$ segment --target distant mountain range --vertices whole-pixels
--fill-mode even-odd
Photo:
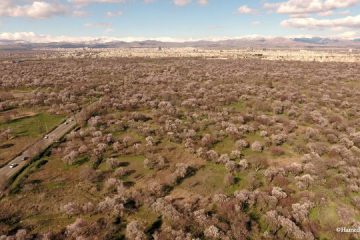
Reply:
[[[2,40],[0,37],[0,49],[16,49],[20,50],[22,49],[26,50],[42,48],[83,48],[87,47],[92,48],[154,48],[163,47],[161,48],[177,47],[189,47],[202,48],[221,49],[244,48],[360,48],[360,39],[347,40],[343,39],[335,39],[315,37],[311,38],[289,38],[279,37],[275,38],[255,37],[251,38],[247,38],[231,39],[227,40],[211,41],[206,40],[181,42],[164,42],[151,40],[127,42],[123,41],[107,41],[103,39],[95,39],[90,41],[76,42],[58,42],[36,43],[23,40]]]

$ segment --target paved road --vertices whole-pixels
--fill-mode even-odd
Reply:
[[[68,119],[41,139],[21,153],[22,154],[16,157],[6,165],[0,169],[0,180],[8,180],[27,164],[40,153],[44,151],[53,144],[57,141],[61,139],[62,137],[76,126],[76,122],[73,117]]]

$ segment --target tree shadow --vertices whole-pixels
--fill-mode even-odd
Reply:
[[[0,146],[0,149],[4,149],[9,148],[14,146],[15,144],[10,143],[8,144],[4,144]]]

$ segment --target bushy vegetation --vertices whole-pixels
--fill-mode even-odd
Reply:
[[[356,63],[287,62],[252,60],[210,60],[193,58],[165,59],[122,58],[110,59],[84,58],[44,60],[16,64],[0,63],[0,87],[5,90],[0,96],[0,111],[4,112],[22,108],[42,108],[50,113],[71,116],[76,113],[79,127],[67,135],[64,141],[52,148],[50,154],[17,182],[16,190],[0,199],[0,239],[68,239],[190,239],[360,239],[357,234],[336,234],[336,227],[358,227],[360,216],[359,176],[360,152],[360,90],[355,83],[359,82],[360,68]],[[22,127],[9,128],[26,119],[11,121],[0,126],[0,139],[8,139]],[[5,93],[17,89],[31,89],[25,94],[14,96]],[[33,123],[23,132],[36,133],[38,126]]]

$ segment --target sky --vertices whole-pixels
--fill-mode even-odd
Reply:
[[[0,0],[0,39],[13,40],[25,40],[37,42],[58,41],[77,41],[90,40],[98,38],[129,41],[150,39],[168,41],[213,40],[247,37],[293,37],[297,36],[308,37],[314,36],[351,39],[360,37],[360,0],[233,0]]]

